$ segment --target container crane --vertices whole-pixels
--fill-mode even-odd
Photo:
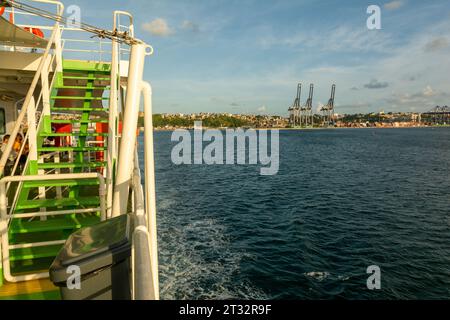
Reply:
[[[310,126],[308,125],[313,126],[313,118],[312,105],[313,97],[314,85],[310,84],[309,96],[304,106],[300,108],[300,126],[306,126],[304,127]]]
[[[336,86],[337,85],[333,84],[331,90],[331,96],[327,104],[328,105],[323,106],[321,109],[323,116],[323,122],[326,126],[334,124],[334,106],[335,92]]]
[[[290,119],[289,121],[292,126],[296,126],[299,122],[300,111],[300,106],[301,88],[302,86],[300,82],[297,87],[297,95],[292,106],[288,109],[290,117]]]

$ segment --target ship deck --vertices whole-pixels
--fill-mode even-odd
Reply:
[[[0,288],[0,300],[59,300],[60,298],[59,290],[48,278],[46,279],[34,280],[30,281],[20,282],[15,283],[5,282]]]

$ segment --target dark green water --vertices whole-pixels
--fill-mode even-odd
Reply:
[[[280,131],[280,170],[276,176],[259,176],[259,166],[199,165],[173,165],[170,158],[171,148],[176,144],[170,141],[171,132],[156,132],[155,140],[160,260],[161,297],[165,299],[268,298],[301,299],[449,299],[450,293],[450,128],[426,129],[361,129],[298,131]],[[381,290],[368,291],[366,267],[377,264],[381,269]]]

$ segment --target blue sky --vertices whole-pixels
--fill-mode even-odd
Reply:
[[[213,112],[277,114],[285,115],[294,98],[297,82],[303,82],[304,89],[302,103],[306,101],[306,88],[311,83],[315,84],[314,109],[327,102],[332,84],[336,82],[336,113],[392,111],[424,111],[438,105],[450,105],[450,4],[448,0],[419,1],[409,0],[382,1],[296,0],[271,1],[267,0],[131,0],[127,1],[109,0],[75,0],[64,4],[77,4],[82,8],[82,21],[110,29],[112,10],[117,9],[126,10],[135,15],[137,36],[154,46],[155,54],[146,61],[145,79],[152,83],[154,91],[154,111],[172,113]],[[373,3],[381,7],[382,30],[368,30],[366,26],[367,7]]]

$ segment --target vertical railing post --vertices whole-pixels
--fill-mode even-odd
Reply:
[[[2,198],[1,191],[1,185],[0,187],[0,288],[3,284],[3,252],[2,254],[3,248],[3,238],[5,235],[7,231],[7,222],[3,222],[3,212],[1,212],[1,208],[3,204],[2,201],[1,196]],[[6,194],[6,189],[4,191]]]
[[[9,265],[8,228],[7,204],[6,193],[6,188],[4,183],[0,180],[0,239],[1,243],[0,248],[2,252],[0,254],[0,274],[2,278],[0,281],[0,285],[3,281],[3,277],[8,274]]]
[[[2,239],[3,237],[1,228],[3,227],[2,224],[1,217],[0,220],[0,288],[3,284],[3,266],[2,249]]]
[[[119,61],[118,54],[119,46],[117,41],[113,39],[112,42],[112,53],[111,72],[110,95],[109,109],[108,130],[108,141],[107,145],[108,149],[107,156],[107,181],[106,179],[107,187],[107,218],[111,217],[112,213],[113,186],[114,180],[113,178],[114,174],[114,166],[117,158],[116,143],[117,130],[118,122],[117,124],[118,100],[118,84],[120,76],[119,71]]]
[[[49,78],[50,62],[51,60],[49,55],[44,63],[44,66],[41,72],[41,83],[42,99],[43,107],[41,116],[45,116],[50,115],[50,95]]]
[[[26,107],[27,107],[27,123],[28,127],[29,155],[30,170],[31,174],[37,174],[37,141],[36,118],[36,109],[35,100],[33,96],[32,96],[29,103]]]
[[[137,138],[136,134],[138,117],[140,105],[140,100],[145,59],[147,46],[142,43],[136,43],[131,46],[130,66],[129,64],[127,91],[123,121],[123,126],[120,144],[116,178],[114,190],[112,217],[118,216],[127,212],[127,208],[130,182],[132,172],[134,155],[133,151],[135,147]]]
[[[62,48],[62,43],[61,34],[62,30],[60,24],[56,22],[55,27],[55,32],[56,32],[54,40],[55,46],[55,50],[56,60],[57,64],[55,72],[61,72],[63,71],[63,67]]]
[[[145,187],[145,199],[147,227],[150,235],[150,249],[152,272],[155,296],[158,301],[159,297],[159,284],[158,269],[157,230],[156,207],[155,173],[154,154],[153,124],[152,111],[152,90],[150,84],[144,81],[142,86],[144,99],[144,144],[145,156],[144,160],[145,164],[145,171],[144,175]]]

